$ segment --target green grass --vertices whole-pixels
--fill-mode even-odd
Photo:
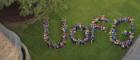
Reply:
[[[127,49],[123,49],[119,47],[112,44],[109,40],[109,34],[105,32],[101,31],[98,31],[94,34],[96,35],[96,39],[92,45],[90,43],[82,46],[73,45],[69,39],[68,37],[67,42],[66,48],[58,49],[51,49],[47,47],[46,43],[44,43],[43,38],[43,32],[42,21],[37,21],[37,22],[29,26],[23,30],[18,31],[17,32],[18,28],[15,29],[16,32],[20,34],[21,37],[23,42],[27,45],[28,48],[32,58],[32,60],[120,60],[124,55],[127,51]],[[50,35],[52,40],[57,43],[60,38],[60,31],[59,27],[60,22],[60,18],[65,17],[67,20],[69,29],[73,24],[80,23],[84,24],[89,25],[94,15],[95,16],[105,14],[108,18],[113,19],[117,17],[120,17],[131,16],[135,18],[136,29],[136,33],[135,36],[139,36],[138,35],[140,32],[140,27],[139,29],[140,24],[140,20],[139,22],[140,17],[138,16],[140,16],[139,11],[140,13],[140,7],[139,9],[140,3],[139,5],[140,0],[64,0],[65,4],[67,4],[67,10],[62,13],[61,11],[56,14],[51,13],[49,14],[50,18],[49,23],[50,24],[49,29],[51,34]],[[117,29],[122,32],[125,27],[126,29],[128,25],[127,24],[123,24],[118,27],[121,27]],[[112,22],[111,22],[106,25],[109,27],[111,26]],[[60,6],[59,8],[61,8]],[[59,9],[58,10],[59,12]],[[68,33],[69,35],[69,32]]]

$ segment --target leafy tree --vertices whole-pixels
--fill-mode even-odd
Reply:
[[[57,10],[61,8],[59,7],[57,6],[62,6],[63,2],[65,0],[0,0],[1,5],[0,3],[0,9],[4,9],[2,8],[7,7],[16,2],[17,3],[21,6],[17,8],[21,9],[20,10],[20,15],[25,16],[32,14],[35,14],[33,15],[37,16],[47,11],[51,10],[51,14],[53,12],[57,12],[60,10]],[[60,7],[62,8],[64,7]],[[62,10],[64,9],[60,9]]]
[[[31,14],[39,15],[44,12],[47,8],[47,0],[19,0],[21,12],[20,11],[21,15],[25,16]]]
[[[2,8],[7,7],[11,5],[12,3],[16,2],[21,5],[19,6],[21,7],[17,7],[20,9],[20,15],[25,16],[30,15],[28,14],[33,14],[37,16],[42,13],[42,12],[46,10],[47,6],[47,0],[0,0],[1,4],[0,5],[0,9],[4,9]]]
[[[5,5],[6,7],[12,4],[15,0],[0,0],[0,9],[3,9]]]

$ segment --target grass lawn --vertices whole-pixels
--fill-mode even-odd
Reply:
[[[98,31],[94,34],[96,35],[96,39],[93,43],[92,46],[90,43],[82,46],[73,45],[69,39],[68,37],[66,48],[58,49],[52,49],[48,48],[46,43],[44,42],[43,37],[43,31],[42,22],[43,21],[39,20],[37,22],[28,26],[28,27],[24,29],[16,28],[12,30],[16,31],[19,35],[20,34],[22,40],[27,46],[31,55],[32,59],[33,60],[120,60],[124,55],[127,51],[127,49],[123,49],[120,47],[113,45],[109,40],[109,34],[105,32],[101,31]],[[49,27],[51,39],[54,41],[52,42],[58,42],[58,41],[60,38],[60,27],[59,29],[60,19],[61,17],[65,17],[67,19],[68,27],[69,28],[73,26],[74,24],[79,23],[90,25],[92,18],[95,16],[104,14],[106,16],[111,19],[113,19],[117,17],[120,17],[131,16],[135,18],[136,28],[136,35],[137,37],[140,32],[140,27],[139,29],[140,23],[140,13],[139,15],[140,10],[139,5],[140,7],[140,0],[64,0],[67,7],[67,10],[62,13],[60,12],[59,11],[56,15],[52,13],[49,15],[51,16],[49,22],[50,26]],[[118,30],[120,31],[127,27],[129,25],[125,24],[122,24]],[[113,22],[111,22],[107,24],[107,27],[110,27],[112,23]],[[61,8],[60,6],[59,8]],[[68,33],[69,35],[69,32]]]

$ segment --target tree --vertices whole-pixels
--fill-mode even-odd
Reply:
[[[39,15],[44,12],[47,8],[47,0],[19,0],[21,12],[19,13],[24,16],[31,14],[34,14],[38,16]]]
[[[3,9],[5,5],[6,7],[12,4],[15,0],[0,0],[0,9]]]
[[[33,14],[37,16],[41,14],[42,12],[46,10],[47,6],[47,0],[0,0],[1,4],[0,5],[0,9],[4,9],[2,8],[10,6],[13,2],[14,3],[15,2],[19,4],[20,6],[21,7],[16,7],[20,9],[20,15],[25,16],[32,14]]]
[[[2,8],[7,7],[16,2],[17,3],[19,4],[19,7],[16,7],[20,9],[20,15],[25,16],[29,15],[33,15],[37,16],[49,10],[52,10],[49,12],[58,12],[60,10],[65,10],[63,8],[64,4],[63,3],[64,0],[0,0],[1,4],[0,5],[0,9],[4,9]],[[60,7],[61,5],[62,7]]]

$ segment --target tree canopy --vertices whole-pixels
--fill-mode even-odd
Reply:
[[[60,0],[0,0],[1,4],[0,5],[0,9],[4,9],[2,8],[7,7],[16,2],[17,3],[19,4],[19,7],[16,7],[20,9],[20,15],[25,16],[32,14],[36,15],[37,16],[44,12],[45,10],[46,12],[46,10],[50,3],[51,4],[57,5],[56,2],[58,1],[62,1]],[[50,6],[50,8],[51,8],[51,7]]]

